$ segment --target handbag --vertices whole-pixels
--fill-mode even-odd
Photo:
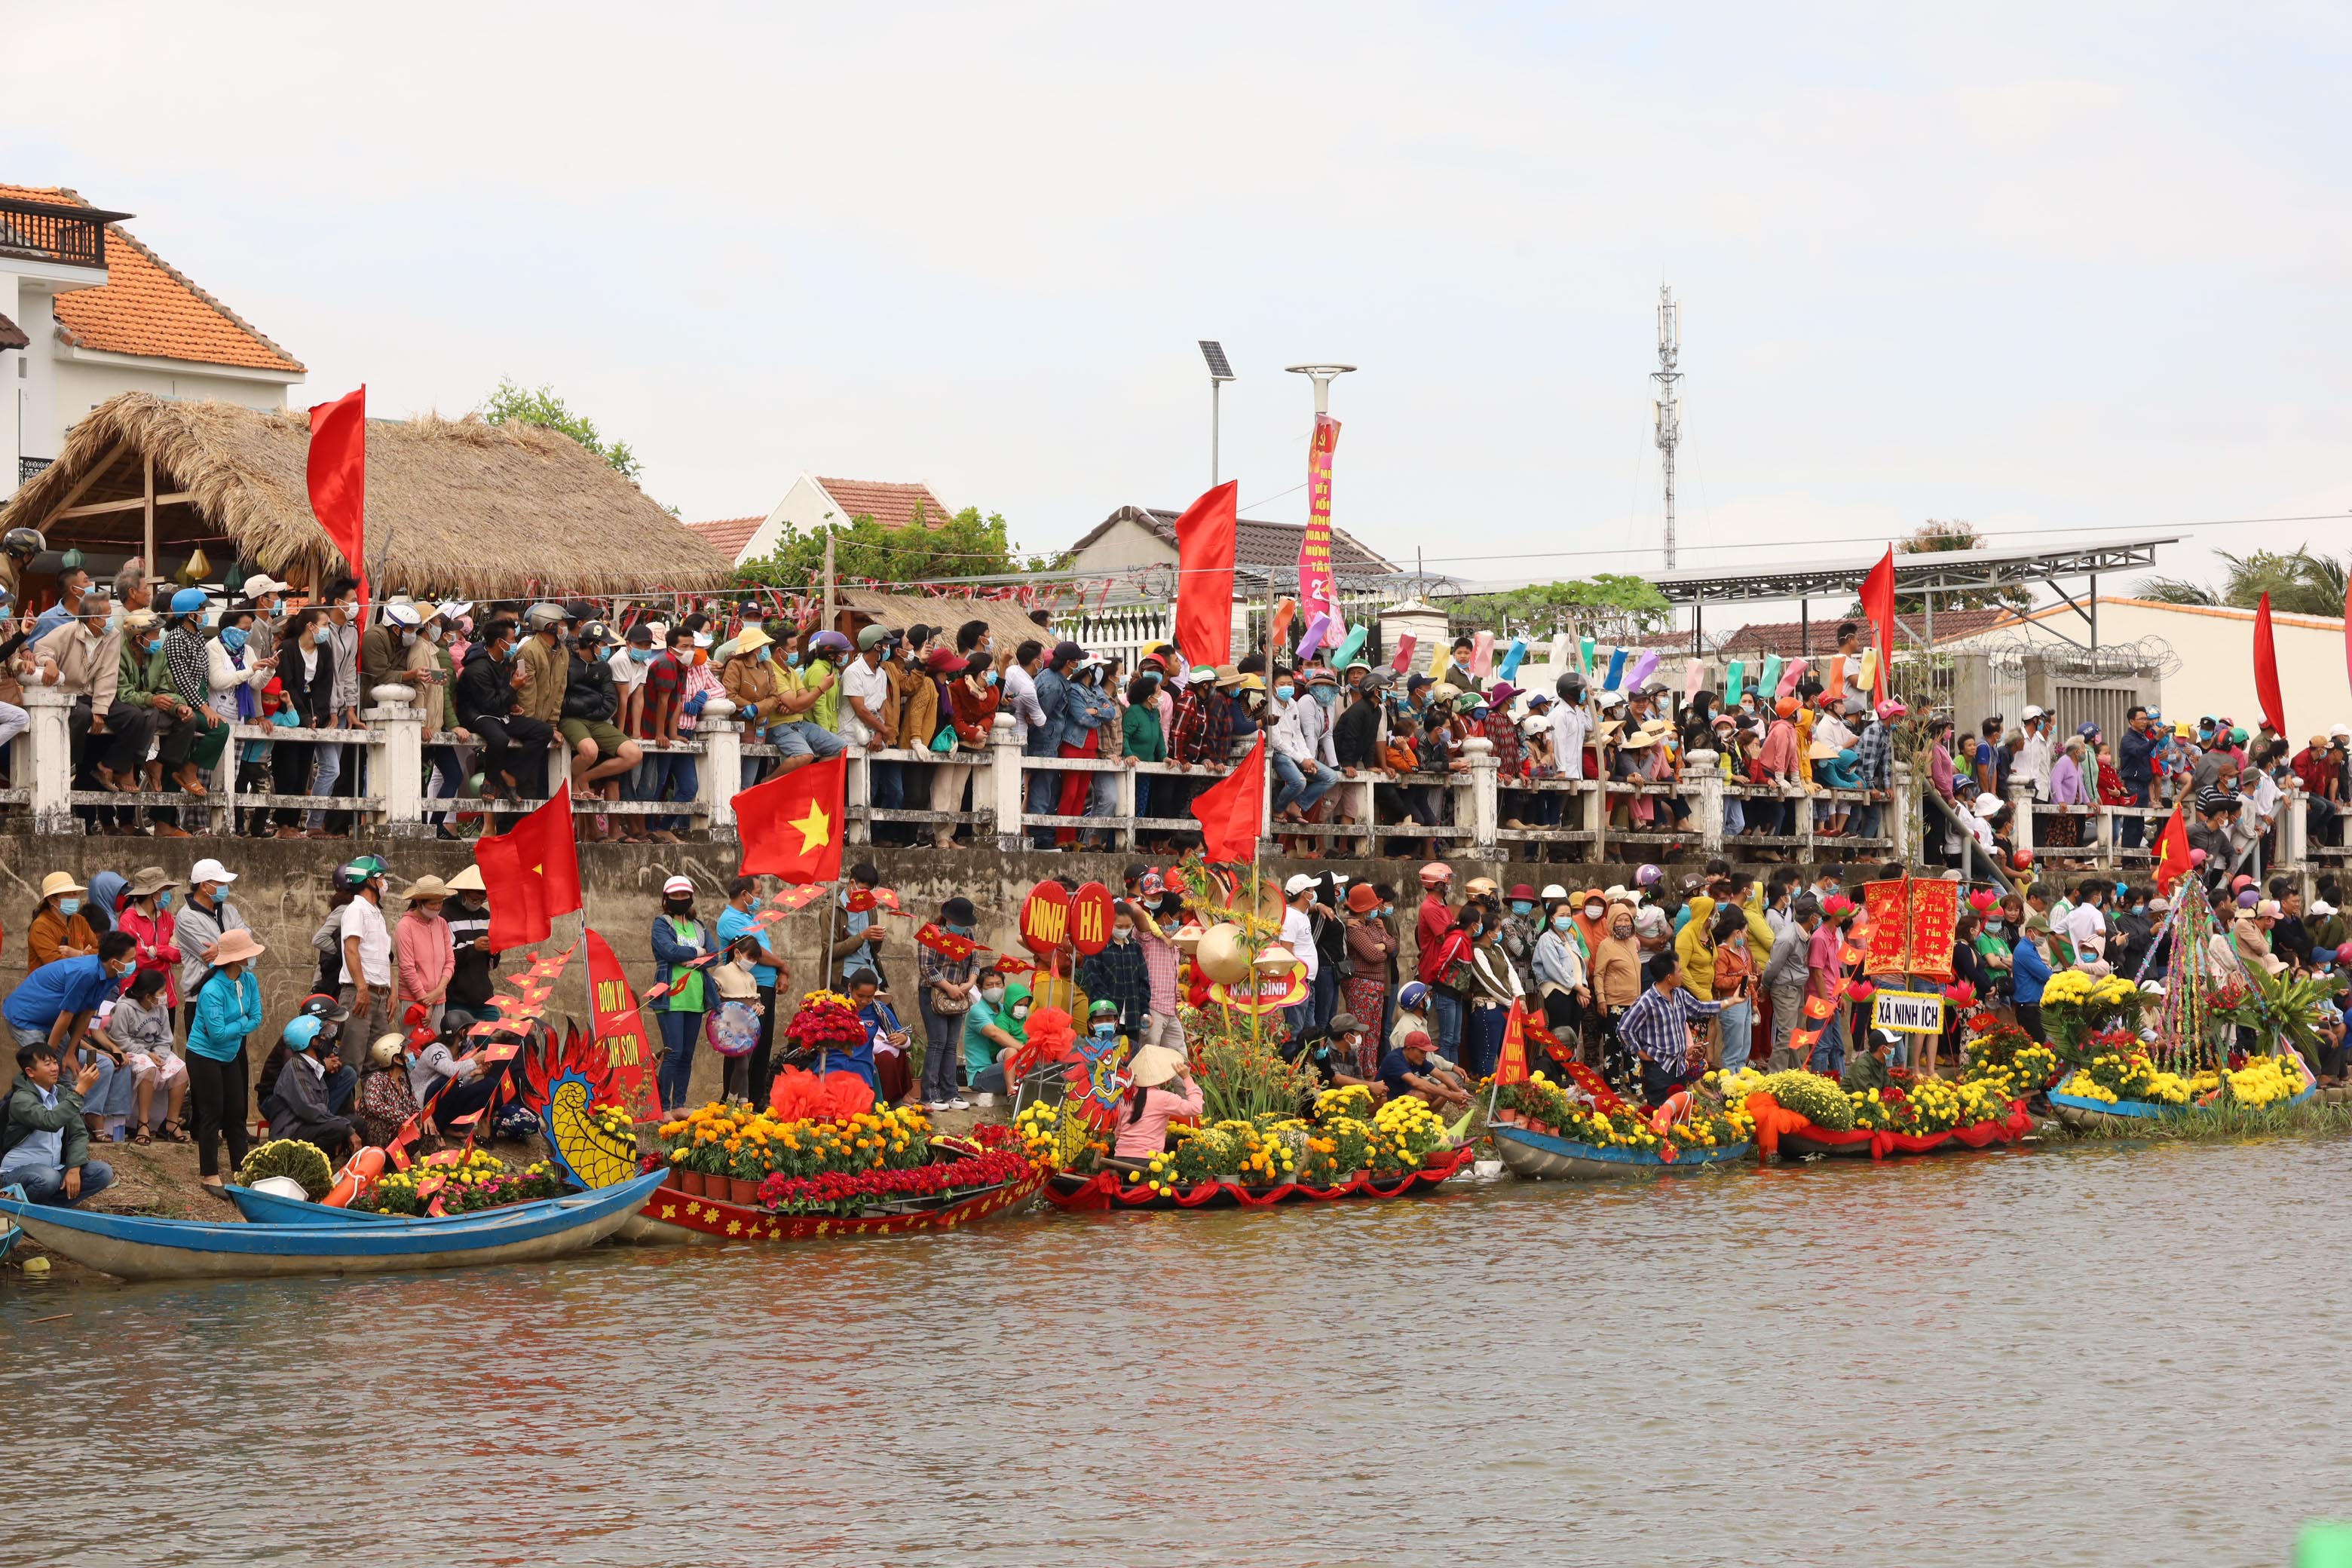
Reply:
[[[953,752],[957,743],[957,734],[951,722],[943,725],[929,744],[929,750],[935,753],[945,753]]]

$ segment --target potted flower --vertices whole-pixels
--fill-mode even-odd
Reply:
[[[729,1186],[728,1201],[739,1205],[752,1206],[758,1203],[761,1184],[772,1172],[772,1165],[765,1138],[756,1127],[745,1131],[739,1140],[739,1147],[731,1153],[726,1175]]]

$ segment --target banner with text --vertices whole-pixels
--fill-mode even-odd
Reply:
[[[1330,617],[1329,637],[1335,642],[1344,632],[1332,563],[1332,537],[1330,517],[1332,457],[1340,429],[1339,422],[1318,413],[1310,448],[1309,519],[1303,536],[1298,563],[1300,613],[1309,621],[1318,613]]]

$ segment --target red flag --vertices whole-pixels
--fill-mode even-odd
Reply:
[[[2285,733],[2281,690],[2272,625],[2270,595],[2265,591],[2258,600],[2253,636],[2253,670],[2257,695],[2262,706],[2264,721],[2275,734],[2284,737]]]
[[[2155,879],[2159,893],[2168,894],[2173,885],[2191,870],[2191,848],[2186,832],[2183,804],[2178,802],[2160,836],[2158,846],[2158,855]]]
[[[1497,1085],[1516,1084],[1528,1079],[1526,1035],[1528,1016],[1523,999],[1515,998],[1509,1010],[1494,1078]]]
[[[509,833],[478,839],[474,851],[491,908],[488,946],[495,952],[542,942],[551,933],[551,917],[583,908],[569,780],[565,780],[547,803],[529,814]]]
[[[1191,804],[1191,813],[1202,824],[1204,861],[1254,860],[1264,826],[1265,766],[1265,736],[1262,731],[1246,754],[1227,777],[1198,795]]]
[[[362,601],[367,598],[364,557],[365,464],[365,384],[345,396],[310,408],[310,433],[307,466],[307,486],[314,515],[362,584]]]
[[[1237,481],[1227,481],[1202,496],[1174,522],[1180,555],[1176,616],[1176,641],[1186,658],[1194,664],[1223,665],[1232,658],[1232,613],[1237,512]]]
[[[1872,568],[1861,588],[1860,602],[1863,611],[1876,626],[1879,654],[1874,673],[1874,702],[1884,700],[1887,695],[1895,645],[1895,610],[1894,550],[1891,544],[1882,561]]]
[[[1401,635],[1391,667],[1392,673],[1402,675],[1409,668],[1416,643],[1415,634],[1405,633]]]
[[[660,1110],[649,1068],[652,1054],[646,1040],[638,1004],[621,964],[604,937],[592,930],[585,933],[595,1038],[602,1044],[610,1062],[609,1085],[622,1092],[630,1107],[649,1112]]]
[[[2346,657],[2348,679],[2352,679],[2352,585],[2347,585],[2346,606]]]
[[[743,853],[738,875],[772,874],[792,884],[831,883],[841,875],[846,760],[837,757],[804,765],[733,795],[733,805]]]

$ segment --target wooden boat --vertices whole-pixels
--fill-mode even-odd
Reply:
[[[1654,1151],[1601,1147],[1557,1136],[1525,1125],[1488,1127],[1505,1165],[1516,1175],[1533,1180],[1586,1180],[1651,1174],[1726,1163],[1747,1159],[1754,1148],[1749,1142],[1711,1148],[1677,1146],[1677,1157],[1669,1163]]]
[[[1201,1183],[1170,1194],[1158,1194],[1109,1170],[1084,1175],[1065,1172],[1055,1173],[1044,1190],[1047,1202],[1066,1212],[1136,1209],[1264,1208],[1296,1202],[1397,1198],[1433,1188],[1470,1165],[1475,1147],[1467,1145],[1433,1152],[1420,1168],[1401,1177],[1377,1180],[1369,1173],[1360,1173],[1349,1181],[1332,1187],[1316,1187],[1292,1183],[1254,1188],[1223,1183]]]
[[[222,1189],[249,1224],[335,1226],[391,1222],[405,1217],[379,1214],[371,1210],[331,1205],[304,1199],[294,1199],[231,1183]]]
[[[42,1246],[81,1265],[128,1279],[265,1278],[326,1273],[369,1273],[547,1260],[583,1249],[616,1233],[664,1179],[657,1172],[611,1187],[535,1204],[424,1221],[391,1219],[379,1223],[296,1225],[170,1220],[37,1205],[0,1198],[0,1209]]]
[[[1034,1168],[1022,1178],[991,1186],[951,1193],[939,1198],[892,1203],[856,1216],[782,1214],[665,1187],[652,1194],[619,1233],[619,1239],[657,1245],[795,1241],[843,1237],[877,1237],[957,1229],[1005,1213],[1029,1202],[1045,1184],[1046,1173]]]
[[[2053,1114],[2063,1124],[2074,1130],[2149,1131],[2149,1122],[2202,1113],[2209,1108],[2130,1100],[2106,1101],[2094,1098],[2063,1094],[2053,1089],[2047,1096]],[[2291,1109],[2314,1100],[2320,1090],[2314,1082],[2278,1105],[2278,1109]]]

